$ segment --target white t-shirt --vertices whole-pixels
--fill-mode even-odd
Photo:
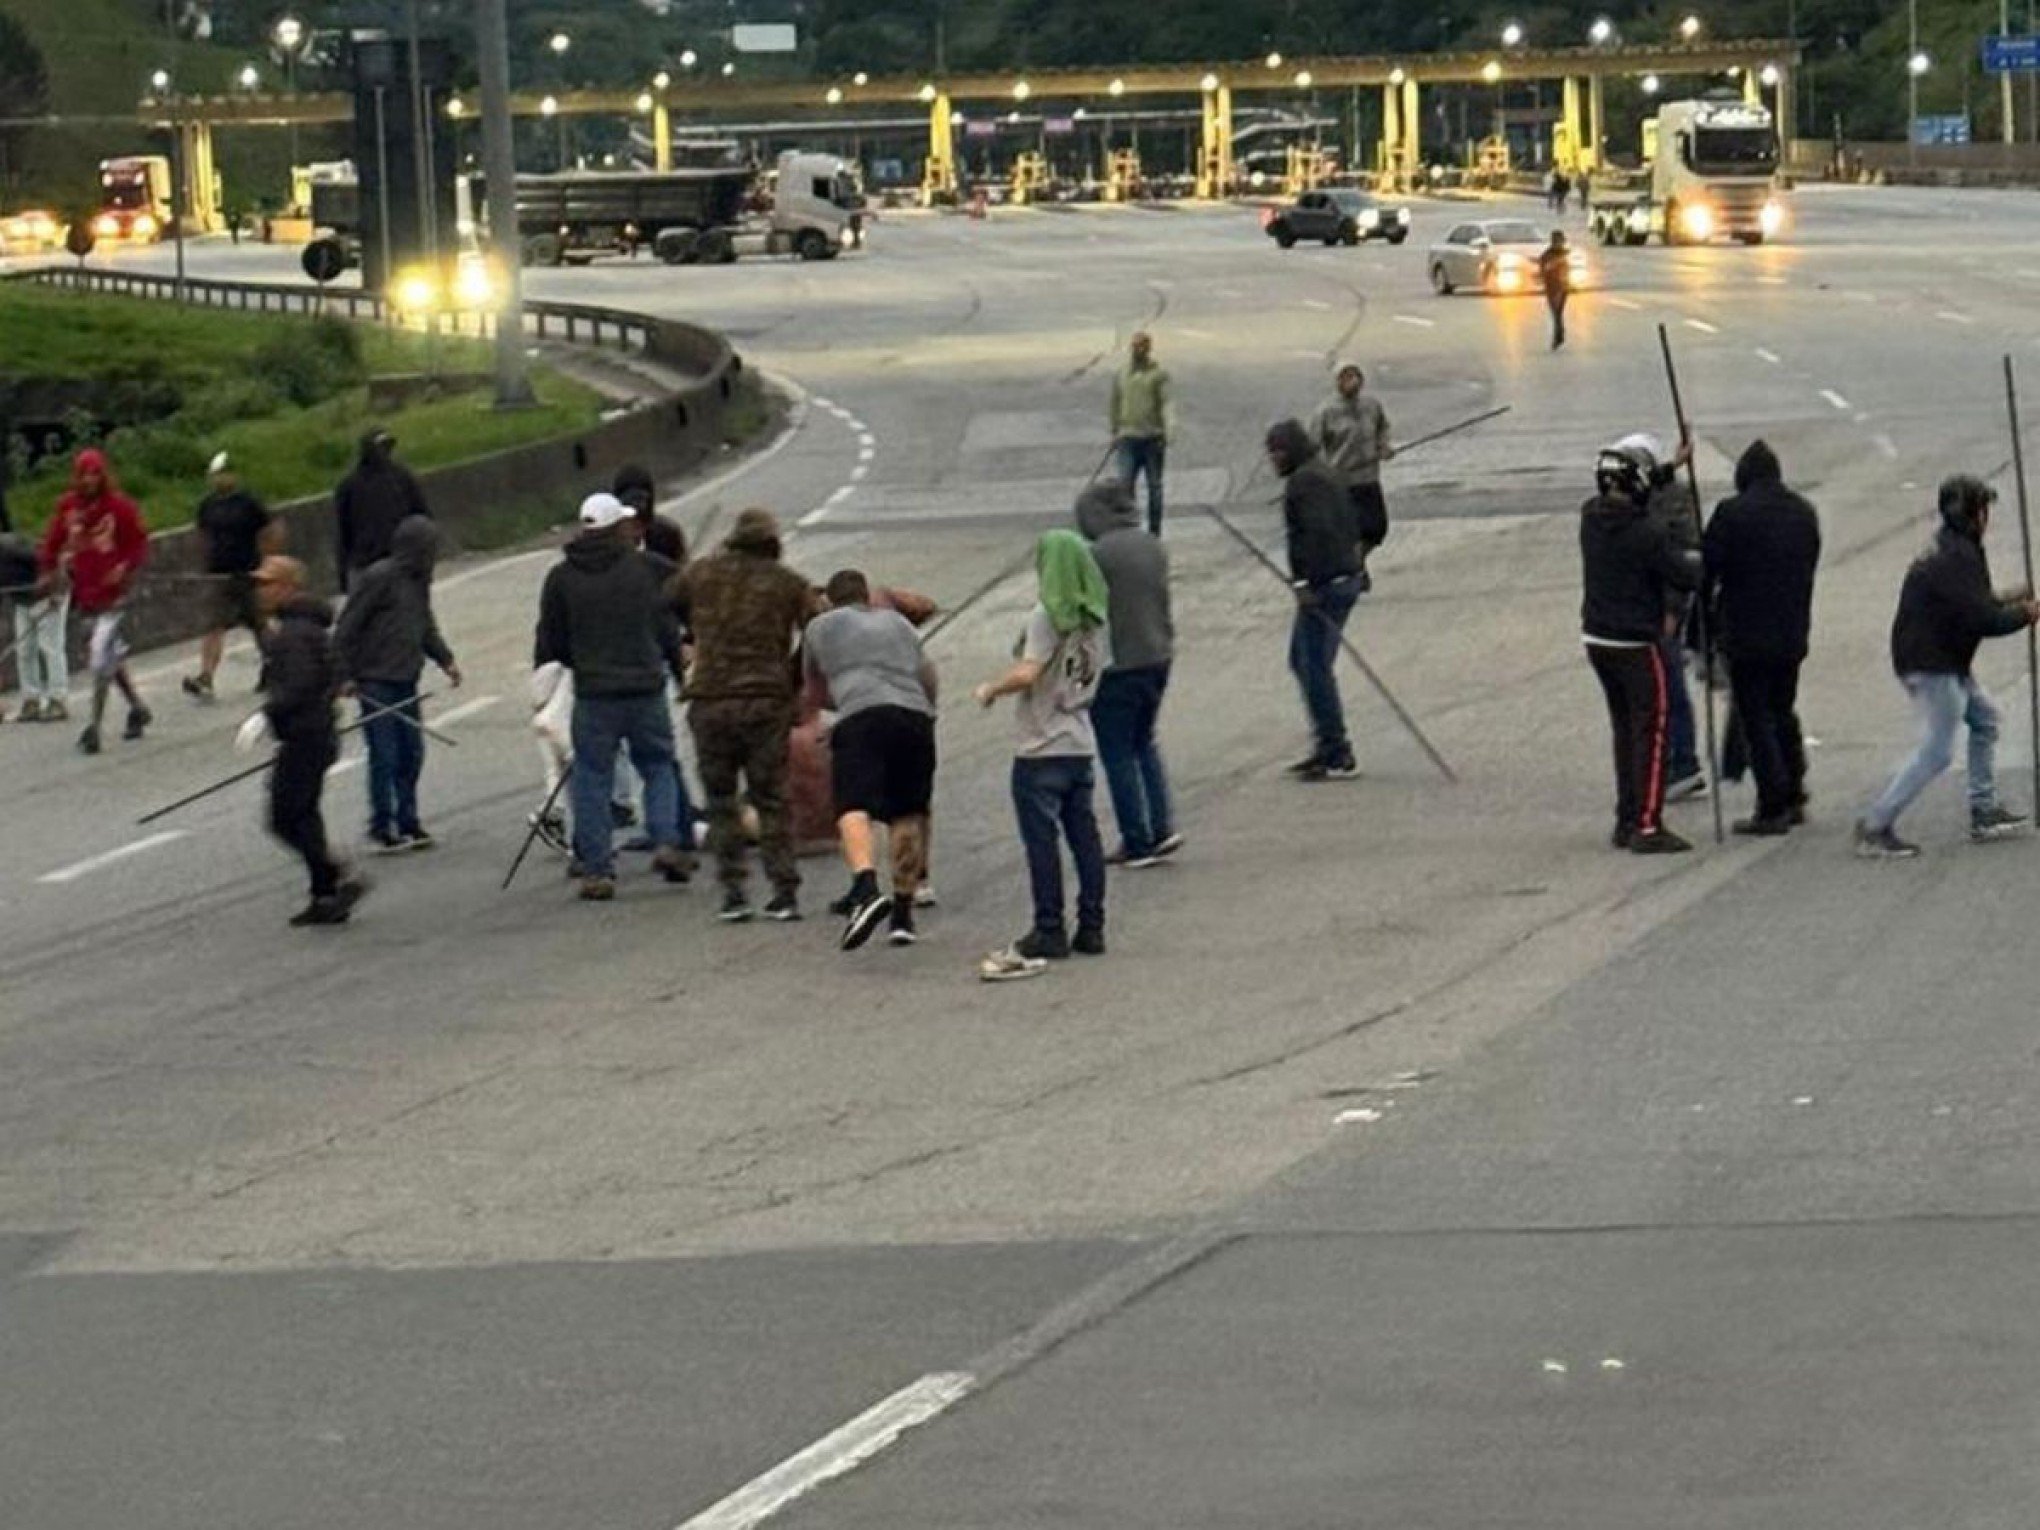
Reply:
[[[1019,697],[1016,712],[1016,756],[1034,758],[1094,755],[1097,748],[1089,710],[1101,677],[1112,661],[1109,635],[1105,626],[1058,635],[1044,607],[1037,605],[1030,614],[1019,657],[1044,666],[1034,685]]]

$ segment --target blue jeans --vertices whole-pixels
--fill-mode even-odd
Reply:
[[[679,847],[678,779],[671,714],[664,690],[634,695],[575,698],[572,724],[573,858],[584,876],[610,876],[614,865],[611,807],[618,747],[628,746],[631,764],[643,781],[646,833],[656,848]]]
[[[1668,694],[1667,743],[1668,761],[1666,779],[1673,783],[1700,773],[1696,716],[1688,684],[1683,635],[1660,637],[1659,647],[1664,663]]]
[[[1140,475],[1145,474],[1146,484],[1148,529],[1154,535],[1160,536],[1163,519],[1163,481],[1166,447],[1165,438],[1128,436],[1119,438],[1117,446],[1118,473],[1122,483],[1131,491]]]
[[[367,773],[371,835],[410,834],[421,830],[416,795],[425,755],[425,736],[417,724],[422,721],[416,679],[406,682],[364,680],[357,683],[360,712],[363,717],[389,706],[395,709],[362,727],[367,749]]]
[[[1156,721],[1169,678],[1169,663],[1126,670],[1109,670],[1102,678],[1092,705],[1093,724],[1123,847],[1132,856],[1151,854],[1159,842],[1173,834],[1171,803],[1163,764],[1155,739]]]
[[[1965,724],[1968,730],[1968,797],[1972,812],[1997,805],[1994,775],[1994,749],[2000,733],[2000,712],[1994,701],[1973,677],[1939,673],[1911,673],[1900,677],[1910,697],[1921,734],[1919,745],[1866,815],[1866,826],[1877,833],[1888,829],[1934,779],[1953,763],[1956,730]]]
[[[1078,884],[1077,921],[1079,929],[1103,930],[1106,871],[1104,852],[1093,807],[1094,769],[1089,756],[1016,757],[1012,772],[1012,792],[1030,878],[1035,930],[1052,934],[1064,934],[1064,902],[1058,833],[1067,840],[1076,866]]]
[[[1298,682],[1311,721],[1320,761],[1330,761],[1350,753],[1351,748],[1334,668],[1344,627],[1362,590],[1358,575],[1349,575],[1312,588],[1298,604],[1289,651],[1289,665]]]

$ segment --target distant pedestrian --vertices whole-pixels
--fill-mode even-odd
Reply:
[[[930,812],[936,765],[936,673],[912,624],[900,612],[873,608],[870,584],[859,570],[843,570],[832,577],[825,590],[829,609],[809,622],[802,644],[804,671],[822,687],[837,718],[829,740],[832,791],[842,852],[853,879],[841,949],[856,950],[886,923],[892,945],[912,944],[916,938],[912,909],[922,876],[926,823]],[[881,891],[875,861],[873,822],[888,825],[891,894]]]
[[[240,625],[259,638],[263,622],[253,587],[253,573],[265,554],[281,551],[281,525],[258,497],[244,488],[229,456],[224,450],[213,457],[208,468],[208,492],[197,509],[196,525],[205,549],[205,571],[211,581],[206,594],[210,605],[208,627],[201,639],[199,671],[181,682],[184,693],[203,703],[214,699],[214,679],[221,661],[226,631]]]
[[[1537,264],[1542,288],[1552,321],[1551,349],[1557,350],[1566,344],[1565,312],[1572,288],[1573,273],[1567,237],[1563,230],[1553,229],[1550,234],[1548,246],[1538,255]]]
[[[1284,481],[1283,508],[1292,590],[1296,603],[1288,660],[1301,692],[1314,737],[1312,753],[1290,768],[1291,775],[1308,782],[1353,779],[1360,775],[1346,724],[1335,668],[1346,624],[1364,587],[1359,529],[1354,505],[1301,424],[1290,418],[1269,429],[1265,445],[1272,467]]]
[[[806,581],[782,563],[778,523],[768,510],[743,510],[719,553],[690,563],[677,580],[677,597],[693,640],[693,662],[687,681],[689,712],[724,897],[720,918],[735,924],[755,917],[746,889],[748,874],[740,791],[757,814],[760,852],[773,891],[763,915],[777,921],[799,920],[799,875],[787,801],[789,737],[795,710],[794,642],[818,607]]]
[[[598,492],[585,498],[577,516],[581,529],[544,581],[534,645],[534,669],[557,664],[572,673],[571,770],[573,862],[583,900],[606,901],[615,896],[612,802],[617,751],[626,745],[645,790],[648,831],[654,842],[653,867],[669,882],[686,882],[692,862],[678,817],[672,719],[664,682],[681,666],[676,630],[653,566],[640,555],[625,525],[631,512],[611,494]]]
[[[1174,419],[1170,375],[1154,361],[1152,336],[1138,331],[1130,338],[1128,362],[1114,378],[1110,397],[1109,426],[1115,446],[1119,479],[1131,490],[1139,478],[1145,477],[1148,530],[1156,536],[1161,534],[1164,510],[1163,483],[1167,442]]]
[[[1007,949],[986,957],[980,971],[988,982],[1039,975],[1050,960],[1105,953],[1106,862],[1093,805],[1096,741],[1090,712],[1100,681],[1113,660],[1107,623],[1109,597],[1104,577],[1086,542],[1072,530],[1044,532],[1036,550],[1038,597],[1018,645],[1016,662],[999,677],[974,688],[974,699],[988,709],[1004,696],[1017,696],[1015,753],[1010,784],[1028,866],[1033,914],[1032,927]],[[1066,927],[1060,843],[1067,843],[1078,877],[1075,938]]]
[[[149,554],[149,540],[136,504],[119,491],[103,452],[89,447],[76,454],[70,488],[59,498],[40,547],[41,596],[68,590],[81,615],[90,619],[89,666],[93,682],[90,721],[77,742],[82,753],[99,754],[103,717],[110,688],[118,686],[129,708],[122,737],[139,741],[154,716],[142,700],[127,666],[129,650],[123,631],[126,601]]]
[[[1820,522],[1811,504],[1785,486],[1778,457],[1759,439],[1745,450],[1735,469],[1736,494],[1718,505],[1707,526],[1703,546],[1711,635],[1727,660],[1737,722],[1757,788],[1756,812],[1733,826],[1740,835],[1780,835],[1805,821],[1807,760],[1796,704],[1801,667],[1808,651],[1812,601],[1821,546]]]
[[[69,592],[43,588],[36,544],[28,537],[11,531],[0,534],[0,588],[11,611],[13,657],[22,698],[19,722],[60,722],[67,718],[68,671],[66,649],[66,628],[69,606]]]
[[[1681,552],[1649,512],[1654,462],[1642,453],[1619,445],[1602,449],[1596,464],[1596,495],[1582,507],[1579,534],[1583,575],[1582,642],[1606,701],[1612,734],[1616,785],[1615,847],[1643,855],[1690,851],[1690,843],[1663,826],[1670,684],[1661,643],[1676,596],[1699,586],[1699,557]]]
[[[339,752],[334,708],[339,680],[330,648],[331,608],[305,591],[305,569],[294,559],[272,554],[259,565],[252,579],[262,612],[270,624],[264,642],[265,716],[277,746],[270,778],[269,825],[272,833],[301,857],[308,873],[310,902],[288,922],[297,927],[345,924],[369,885],[342,865],[330,850],[321,807],[325,779]]]
[[[334,496],[337,537],[337,564],[341,589],[346,592],[356,571],[389,556],[396,527],[408,517],[431,514],[420,484],[407,468],[395,460],[396,437],[384,427],[376,427],[362,438],[357,465],[337,486]]]
[[[1855,828],[1855,853],[1866,858],[1911,858],[1920,851],[1895,833],[1898,818],[1953,759],[1956,733],[1965,726],[1968,733],[1967,785],[1971,839],[1981,842],[2017,833],[2025,818],[2003,807],[1995,786],[1994,761],[2001,720],[2000,709],[1971,672],[1975,654],[1983,639],[2011,635],[2040,621],[2040,606],[2029,589],[2003,596],[1993,591],[1984,543],[1996,492],[1980,479],[1965,475],[1944,480],[1937,495],[1941,524],[1930,547],[1911,565],[1903,583],[1891,638],[1893,666],[1910,697],[1921,737],[1916,749]]]
[[[1092,719],[1121,841],[1107,861],[1138,869],[1156,865],[1182,848],[1156,732],[1159,714],[1170,677],[1174,640],[1169,557],[1164,543],[1142,530],[1130,492],[1118,483],[1094,483],[1080,494],[1076,507],[1077,527],[1088,541],[1107,585],[1112,662],[1102,677],[1092,708]]]
[[[423,516],[407,518],[394,532],[391,555],[359,571],[334,633],[335,658],[342,681],[352,686],[358,696],[368,757],[369,841],[379,853],[430,849],[435,842],[420,820],[417,791],[426,753],[418,682],[426,659],[437,665],[455,688],[462,683],[461,670],[440,631],[431,602],[431,586],[439,536],[433,522]]]
[[[1553,211],[1561,216],[1565,213],[1572,188],[1571,178],[1562,170],[1553,170],[1550,183],[1550,197]]]
[[[1359,364],[1348,362],[1338,370],[1335,395],[1319,406],[1308,423],[1310,437],[1334,473],[1342,481],[1353,504],[1360,542],[1363,576],[1368,555],[1387,538],[1389,520],[1380,477],[1381,465],[1395,456],[1387,415],[1377,396],[1365,390],[1365,374]]]

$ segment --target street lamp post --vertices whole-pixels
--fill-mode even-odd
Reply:
[[[1930,65],[1926,55],[1919,48],[1917,0],[1908,0],[1908,165],[1917,167],[1918,157],[1919,81]]]
[[[296,16],[284,15],[275,24],[271,35],[284,67],[286,92],[295,94],[295,61],[305,38],[304,24]],[[295,168],[298,162],[298,126],[294,118],[287,126],[290,165]]]
[[[186,296],[185,208],[188,204],[184,186],[185,164],[183,149],[183,128],[173,115],[170,132],[172,171],[171,198],[171,214],[175,259],[175,298],[181,304]],[[167,70],[157,69],[151,76],[152,91],[159,100],[167,97],[171,82]]]
[[[529,407],[535,400],[527,375],[522,321],[521,250],[516,214],[515,161],[509,82],[508,43],[504,0],[475,0],[477,62],[481,101],[487,214],[501,299],[496,318],[495,355],[495,404],[498,409]]]

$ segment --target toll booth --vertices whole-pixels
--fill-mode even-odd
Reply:
[[[1040,152],[1030,150],[1018,154],[1013,164],[1011,182],[1011,200],[1014,205],[1026,205],[1044,199],[1049,189],[1049,175],[1046,159]]]
[[[1104,196],[1106,201],[1117,203],[1130,202],[1139,199],[1142,183],[1142,168],[1138,151],[1131,149],[1118,149],[1110,152],[1107,159],[1107,170]]]

